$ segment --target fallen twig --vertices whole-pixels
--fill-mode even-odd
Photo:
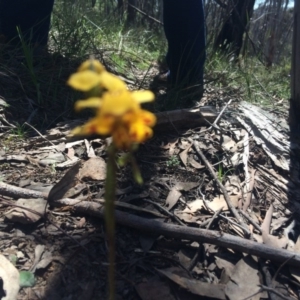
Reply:
[[[193,145],[197,153],[201,158],[211,175],[214,179],[216,183],[217,183],[223,194],[226,202],[229,209],[233,215],[237,220],[242,227],[244,234],[248,237],[250,237],[250,232],[247,226],[239,215],[237,211],[233,205],[227,192],[225,188],[218,178],[214,171],[212,167],[199,147],[197,141],[193,141]]]
[[[127,4],[141,14],[153,21],[163,26],[163,22],[162,22],[147,14],[139,9],[133,5],[129,3]]]
[[[259,225],[255,222],[254,221],[247,213],[242,210],[239,210],[240,213],[248,220],[250,224],[252,224],[255,228],[257,230],[261,233],[262,231]]]
[[[134,205],[120,201],[115,201],[115,205],[118,209],[118,207],[128,209],[134,210],[142,213],[146,213],[151,215],[151,214],[156,217],[163,218],[165,218],[165,216],[157,212],[153,211],[149,209],[142,208],[135,205]],[[104,199],[94,199],[94,201],[96,201],[102,204],[106,203]]]
[[[267,265],[266,264],[266,263],[261,260],[259,261],[261,266],[262,272],[264,275],[265,282],[268,287],[273,288],[272,279],[272,278]],[[270,292],[268,293],[270,300],[277,300],[277,296]]]
[[[176,225],[165,223],[151,219],[147,219],[123,212],[119,211],[116,211],[116,220],[118,225],[130,227],[143,232],[152,233],[154,232],[171,238],[196,241],[202,243],[208,243],[257,256],[269,260],[280,262],[286,262],[286,264],[300,267],[300,255],[284,249],[278,249],[246,239],[215,231],[185,226]],[[71,205],[75,212],[103,218],[104,216],[104,207],[99,203],[84,201],[79,202],[75,199],[62,199],[54,201],[53,205],[58,206],[62,206]]]
[[[27,198],[25,199],[32,198],[46,198],[48,197],[48,193],[45,193],[28,189],[22,188],[4,183],[5,182],[0,182],[0,195],[4,196],[8,196],[14,198]]]
[[[206,229],[209,229],[215,219],[217,219],[221,212],[222,212],[223,208],[223,207],[219,209],[220,210],[215,211],[213,216],[210,220],[207,226],[206,225]]]
[[[287,300],[295,300],[295,298],[293,298],[286,296],[283,295],[279,292],[272,288],[266,287],[268,286],[261,285],[261,289],[270,293],[272,293],[276,295],[282,299]]]
[[[206,120],[209,125],[210,123],[210,127],[201,132],[202,133],[209,131],[213,128],[218,129],[216,130],[221,130],[222,132],[222,129],[217,126],[217,123],[220,119],[226,109],[230,104],[232,101],[232,99],[230,99],[223,108],[217,117],[214,121],[213,123],[209,122],[209,120]]]
[[[183,222],[175,215],[171,212],[166,209],[159,204],[153,201],[147,199],[143,199],[143,201],[150,203],[155,206],[159,209],[163,211],[166,214],[178,222],[180,225],[185,226],[187,225]]]

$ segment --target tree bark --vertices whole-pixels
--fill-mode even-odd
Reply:
[[[289,118],[291,130],[292,134],[300,137],[300,0],[295,0],[294,13],[294,20],[293,39],[292,62],[291,86],[291,94],[290,111]]]

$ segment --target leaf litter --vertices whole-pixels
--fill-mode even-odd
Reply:
[[[211,299],[273,299],[275,294],[297,300],[300,282],[299,229],[296,216],[299,209],[299,202],[289,200],[299,193],[299,181],[290,178],[286,171],[291,159],[287,154],[288,136],[286,132],[273,126],[274,116],[238,100],[234,105],[229,105],[218,122],[210,127],[203,125],[187,129],[177,128],[177,132],[157,134],[151,141],[141,146],[136,155],[145,183],[142,187],[134,184],[129,166],[119,170],[116,209],[119,214],[116,236],[117,244],[117,259],[116,263],[117,293],[121,299],[192,299],[196,296]],[[6,268],[8,274],[1,276],[4,289],[16,293],[20,288],[13,274],[27,274],[30,283],[22,283],[17,299],[97,299],[105,297],[107,276],[105,232],[102,221],[106,155],[105,150],[107,141],[103,139],[82,139],[70,141],[68,137],[70,130],[81,122],[75,121],[61,124],[43,134],[15,144],[10,151],[0,145],[0,222],[0,250],[5,261],[10,267]],[[133,215],[154,224],[152,232],[143,222],[136,224]],[[276,253],[268,259],[262,254],[267,249]],[[159,224],[171,226],[169,232],[160,230]],[[207,98],[218,97],[214,94],[203,98],[201,105],[206,105]],[[263,122],[264,128],[257,126],[263,117],[269,120]],[[166,163],[175,156],[180,163]],[[255,255],[250,251],[253,244],[258,247]],[[205,229],[196,240],[197,229]],[[206,162],[199,154],[197,148],[203,151]],[[235,237],[230,244],[221,241]],[[256,112],[252,116],[247,112],[250,108]],[[212,167],[214,177],[207,167],[207,163]],[[273,138],[269,139],[268,130]]]

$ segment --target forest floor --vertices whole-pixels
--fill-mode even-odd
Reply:
[[[203,98],[196,101],[192,111],[197,112],[204,108],[213,110],[218,121],[191,127],[191,120],[184,120],[184,124],[157,127],[153,138],[141,146],[135,155],[144,180],[142,187],[135,183],[129,166],[118,169],[116,251],[116,299],[168,300],[183,299],[299,299],[300,281],[300,230],[297,218],[299,210],[299,178],[289,172],[289,166],[296,161],[289,157],[290,143],[287,126],[288,101],[281,101],[265,114],[255,106],[243,103],[243,95],[238,88],[223,89],[207,82]],[[72,140],[68,137],[72,128],[83,122],[84,114],[79,121],[73,116],[71,104],[75,96],[64,83],[80,62],[66,60],[59,55],[50,57],[36,66],[33,60],[29,79],[28,68],[20,67],[23,58],[14,57],[0,72],[0,251],[1,255],[0,276],[4,291],[12,293],[20,287],[15,275],[22,271],[28,271],[16,299],[73,300],[105,299],[107,294],[107,247],[103,217],[103,203],[107,140],[98,138]],[[165,87],[151,84],[153,78],[159,71],[155,63],[148,71],[134,70],[135,78],[127,78],[125,74],[119,74],[131,88],[152,88],[157,96],[157,104],[151,108],[155,111],[164,106],[163,101],[167,99]],[[271,121],[267,123],[254,123],[261,116]],[[294,147],[297,154],[299,145]],[[47,68],[47,78],[43,76]],[[106,66],[113,72],[113,67]]]

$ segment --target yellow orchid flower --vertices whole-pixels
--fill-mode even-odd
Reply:
[[[118,149],[130,150],[122,158],[122,164],[130,161],[136,182],[142,184],[142,177],[132,153],[136,149],[135,145],[145,141],[153,135],[152,127],[156,124],[156,118],[154,114],[141,108],[142,103],[149,102],[154,100],[154,94],[149,91],[138,91],[132,92],[128,90],[125,83],[116,76],[106,71],[105,67],[97,60],[90,59],[82,64],[78,69],[78,72],[70,76],[68,83],[73,88],[87,93],[90,97],[85,100],[76,101],[75,108],[77,111],[86,108],[92,108],[95,112],[95,116],[90,120],[80,127],[75,128],[72,133],[75,135],[90,135],[97,134],[107,136],[112,136],[112,143],[108,149],[107,166],[107,173],[105,185],[105,213],[106,233],[109,249],[108,254],[109,268],[108,272],[109,284],[109,295],[110,299],[115,299],[115,282],[114,275],[115,253],[115,227],[114,206],[116,186],[117,166],[117,153]]]
[[[70,77],[67,83],[75,89],[85,92],[89,91],[97,86],[103,89],[110,91],[122,89],[127,89],[126,84],[120,79],[116,76],[106,71],[104,67],[99,61],[95,60],[88,60],[81,65],[78,69],[78,72],[70,76]]]
[[[105,71],[106,71],[105,67],[97,60],[93,59],[89,59],[81,64],[78,69],[78,72],[87,71],[85,70],[90,70],[98,74],[100,74]]]
[[[124,115],[131,111],[135,111],[140,108],[140,103],[150,102],[154,100],[154,94],[149,91],[139,91],[131,92],[127,90],[117,90],[117,91],[105,93],[102,97],[92,97],[85,100],[80,100],[75,103],[75,110],[79,111],[85,108],[99,109],[103,115],[110,114],[115,116],[119,116]]]
[[[77,128],[73,131],[73,134],[90,135],[94,134],[103,135],[111,135],[113,138],[113,143],[120,149],[130,149],[133,144],[141,143],[152,137],[153,133],[151,127],[155,126],[156,119],[155,115],[147,111],[141,109],[133,99],[127,102],[125,97],[123,102],[113,101],[115,98],[110,98],[111,94],[107,93],[103,98],[105,97],[99,106],[99,110],[97,111],[97,115],[81,127]],[[91,104],[96,103],[92,99]],[[122,97],[117,97],[116,99],[122,99]],[[80,101],[80,103],[84,104],[84,101]],[[125,92],[131,94],[128,90]],[[114,95],[120,93],[115,93]]]
[[[109,91],[120,90],[127,90],[127,87],[125,83],[119,78],[117,76],[105,71],[100,74],[100,83],[99,81],[100,86],[104,88]]]
[[[141,109],[141,103],[149,102],[154,100],[154,94],[150,91],[136,91],[132,92],[128,90],[124,82],[114,75],[106,71],[100,62],[93,60],[88,60],[79,67],[78,72],[72,75],[67,83],[78,90],[87,92],[93,89],[97,86],[106,90],[103,94],[83,100],[77,101],[75,105],[75,110],[81,110],[85,108],[93,108],[96,112],[96,116],[90,120],[84,125],[74,130],[72,134],[93,135],[91,134],[108,135],[112,135],[114,145],[120,149],[130,149],[134,143],[142,143],[153,135],[151,127],[155,126],[156,119],[153,113]]]
[[[79,73],[72,74],[69,79],[67,83],[72,87],[77,90],[81,91],[86,92],[90,90],[99,84],[100,80],[99,75],[94,72],[89,70],[86,70]]]

